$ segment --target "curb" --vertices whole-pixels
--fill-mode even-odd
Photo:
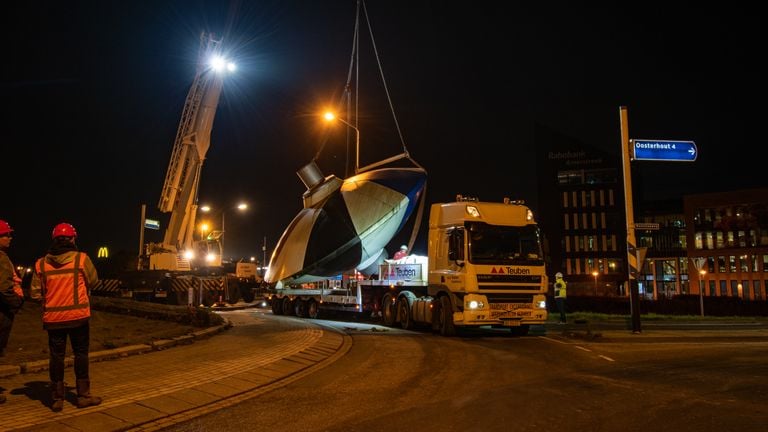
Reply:
[[[191,344],[196,340],[204,339],[215,335],[232,327],[231,321],[227,319],[225,323],[221,325],[207,328],[171,339],[165,339],[153,341],[148,344],[143,344],[131,345],[112,349],[90,352],[89,357],[89,362],[97,362],[157,351],[171,348],[175,346]],[[16,365],[4,365],[0,366],[0,378],[4,378],[20,374],[33,373],[45,371],[49,369],[49,359],[26,362]],[[73,367],[74,362],[74,356],[65,357],[65,368]]]

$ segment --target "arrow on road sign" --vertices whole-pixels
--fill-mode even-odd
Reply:
[[[695,143],[691,141],[657,140],[634,139],[630,140],[633,152],[633,160],[640,160],[671,161],[679,161],[690,162],[696,160],[698,153]]]

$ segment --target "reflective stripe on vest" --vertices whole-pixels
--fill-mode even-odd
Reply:
[[[58,268],[47,263],[44,257],[38,261],[38,270],[40,276],[43,300],[43,322],[47,323],[73,321],[90,317],[89,299],[84,279],[80,274],[81,253],[77,252],[73,260]]]

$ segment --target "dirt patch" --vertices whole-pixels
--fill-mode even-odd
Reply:
[[[147,318],[146,316],[134,316],[130,314],[107,312],[102,310],[92,309],[92,314],[90,326],[90,348],[91,352],[137,344],[145,344],[156,340],[172,338],[199,331],[202,327],[168,320]],[[5,356],[0,358],[0,364],[19,364],[30,361],[48,359],[48,343],[47,332],[42,328],[41,308],[39,303],[27,301],[15,318]],[[67,354],[71,356],[71,346],[67,345]]]

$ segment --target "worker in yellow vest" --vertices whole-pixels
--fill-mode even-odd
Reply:
[[[566,312],[567,284],[563,277],[562,273],[557,272],[555,276],[554,291],[555,289],[555,299],[560,315],[559,324],[566,324]]]

